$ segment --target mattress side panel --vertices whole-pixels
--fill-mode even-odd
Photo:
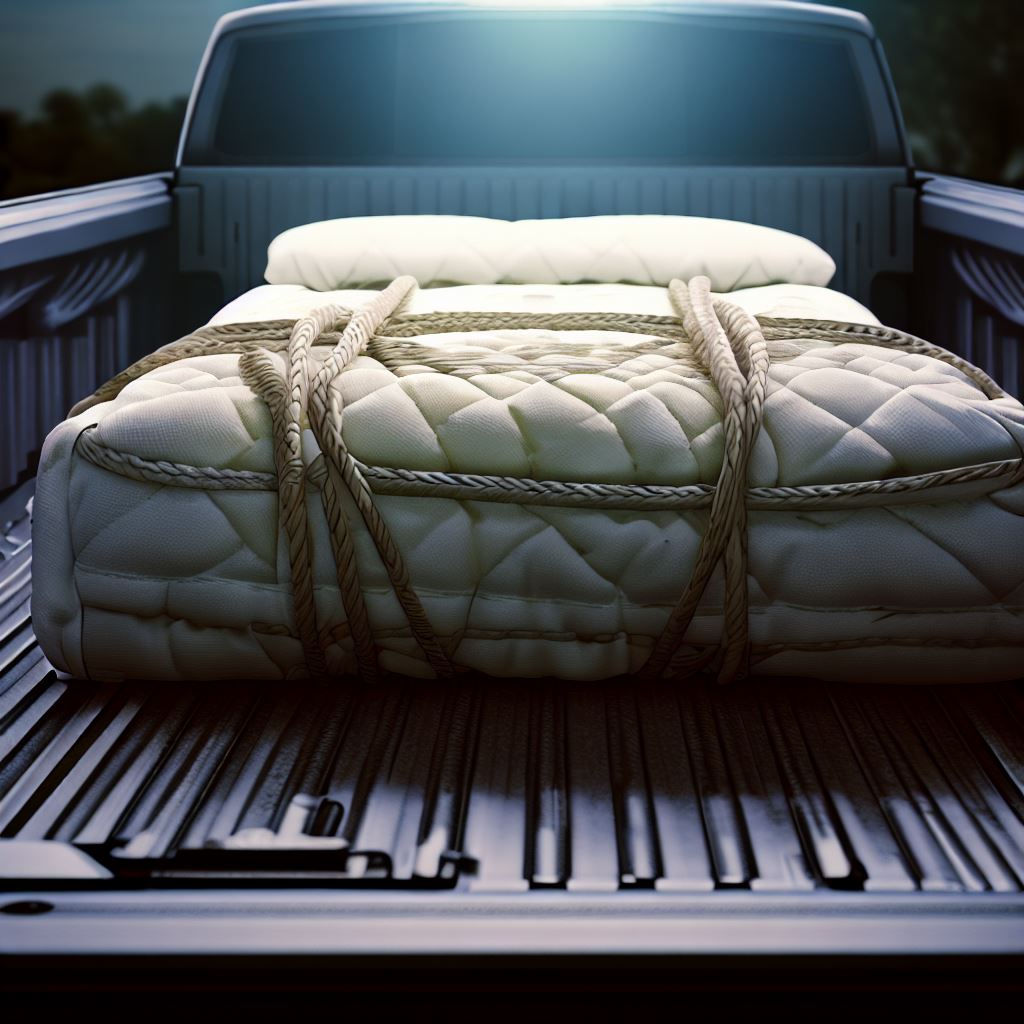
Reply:
[[[874,507],[833,512],[752,512],[750,519],[750,615],[755,673],[897,681],[1011,678],[1019,674],[1020,643],[1024,642],[1024,560],[1006,555],[1024,548],[1024,484],[992,496],[903,507]],[[708,513],[587,510],[378,495],[376,500],[402,554],[430,622],[459,667],[498,676],[597,679],[639,670],[692,571]],[[290,678],[305,673],[292,615],[287,559],[278,541],[275,492],[200,492],[127,480],[77,459],[70,480],[74,613],[84,624],[85,663],[96,677],[207,678]],[[362,585],[384,669],[413,676],[430,675],[359,514],[345,499]],[[355,667],[319,493],[308,491],[319,624],[332,672],[347,673]],[[711,580],[687,637],[696,644],[717,644],[722,624],[723,587],[720,569]],[[954,641],[954,646],[929,647],[934,638]]]
[[[57,425],[47,437],[42,448],[32,514],[33,568],[31,611],[34,632],[46,657],[58,669],[80,677],[88,676],[82,656],[82,610],[74,579],[75,554],[70,524],[71,514],[69,489],[75,442],[81,431],[99,421],[104,413],[102,404]]]
[[[1013,507],[1024,500],[1024,484],[995,494],[940,502],[827,511],[751,512],[749,530],[750,622],[756,675],[791,674],[849,680],[942,681],[1016,677],[1024,638],[1024,559],[1013,554],[1024,549],[1024,517]],[[548,508],[378,496],[378,503],[405,557],[432,622],[447,641],[459,638],[456,663],[496,675],[554,675],[590,679],[635,671],[643,664],[691,573],[707,517],[703,511],[647,513]],[[688,633],[691,642],[717,644],[722,628],[723,586],[720,568],[713,576]],[[779,645],[791,654],[771,654]]]
[[[170,486],[128,478],[75,457],[68,476],[69,529],[74,553],[72,578],[82,606],[84,662],[92,678],[283,678],[302,662],[298,641],[289,641],[291,606],[287,566],[280,566],[277,539],[277,494],[272,491],[213,491]]]

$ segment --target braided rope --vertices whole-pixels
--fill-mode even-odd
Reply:
[[[741,308],[717,302],[712,308],[731,347],[738,368],[743,377],[740,413],[741,426],[729,509],[730,517],[724,554],[726,596],[722,664],[719,670],[719,682],[726,682],[747,676],[748,611],[747,550],[748,546],[746,493],[749,462],[762,424],[769,363],[767,343],[756,321]],[[683,642],[680,634],[670,667],[677,672],[683,662],[677,646]],[[697,286],[708,293],[701,298],[710,304],[710,283],[698,278]]]
[[[129,384],[152,370],[190,357],[231,352],[242,353],[264,349],[273,352],[284,350],[295,323],[291,320],[270,320],[256,322],[203,327],[146,355],[104,383],[92,394],[80,400],[69,411],[68,416],[73,417],[104,401],[112,400]]]
[[[311,543],[305,497],[305,467],[302,456],[302,430],[308,381],[308,349],[310,344],[348,312],[329,304],[294,322],[289,336],[285,359],[285,376],[281,376],[271,354],[264,348],[246,351],[238,363],[242,380],[265,401],[271,414],[274,436],[274,455],[278,484],[279,523],[287,538],[294,612],[308,670],[315,680],[327,676],[326,660],[320,644],[316,615]],[[350,617],[358,614],[358,609],[350,607],[347,591],[342,590],[343,602]]]
[[[414,497],[433,497],[501,503],[617,510],[674,511],[709,508],[716,487],[707,483],[681,486],[592,483],[370,466],[356,461],[358,470],[374,494]],[[983,493],[1004,489],[1024,480],[1024,458],[990,462],[909,476],[848,483],[748,488],[745,499],[749,510],[772,510],[849,508],[878,503],[874,499],[964,485],[987,484]],[[109,447],[96,439],[94,425],[81,432],[76,443],[76,452],[97,467],[137,480],[194,489],[271,491],[279,489],[276,473],[209,467],[147,459]],[[326,473],[322,460],[315,460],[306,469],[306,482],[320,488]]]
[[[342,438],[342,409],[340,391],[332,386],[339,374],[366,346],[380,324],[409,298],[417,285],[415,279],[407,275],[398,278],[352,317],[340,340],[318,372],[309,389],[311,422],[328,462],[345,483],[376,545],[395,592],[418,643],[438,677],[454,676],[454,668],[435,635],[420,601],[412,587],[404,558],[373,500],[372,494]],[[334,552],[339,569],[339,585],[352,590],[352,597],[362,601],[362,593],[356,573],[354,555],[339,507],[332,478],[329,473],[324,482],[324,499],[332,538],[345,542]],[[375,649],[368,620],[362,615],[353,625],[353,633],[364,633],[367,649]]]
[[[455,671],[442,640],[435,633],[412,586],[406,562],[372,497],[378,493],[594,508],[665,509],[709,508],[708,522],[689,581],[641,671],[648,678],[685,676],[716,662],[719,682],[744,677],[752,657],[801,645],[750,645],[747,572],[747,509],[846,507],[885,496],[982,482],[994,490],[1024,480],[1024,459],[1010,460],[885,480],[793,487],[747,488],[748,465],[762,422],[770,355],[785,358],[798,352],[791,339],[844,343],[864,336],[874,344],[932,356],[958,369],[990,399],[1006,395],[985,373],[947,350],[893,329],[832,321],[755,317],[723,299],[713,299],[706,276],[668,286],[675,317],[617,313],[402,313],[417,284],[408,275],[397,279],[357,311],[329,304],[299,319],[207,326],[139,360],[74,407],[71,416],[117,396],[126,385],[156,368],[191,356],[237,352],[242,379],[267,403],[273,426],[275,474],[148,460],[107,447],[88,428],[80,434],[75,449],[92,463],[136,479],[202,489],[278,489],[279,524],[287,539],[296,627],[309,673],[316,678],[327,676],[326,647],[342,634],[351,638],[360,675],[371,680],[378,676],[378,653],[357,571],[353,539],[343,503],[343,490],[349,495],[370,534],[413,635],[436,675],[446,678]],[[568,367],[482,360],[479,353],[435,353],[408,340],[423,334],[498,330],[615,331],[645,335],[648,339],[628,348],[627,358],[675,349],[679,373],[704,370],[723,400],[724,456],[718,484],[676,487],[577,483],[364,466],[351,455],[343,439],[340,375],[363,351],[399,365],[435,363],[442,371],[461,375],[510,368],[565,373]],[[306,502],[307,484],[320,488],[346,621],[341,631],[318,625],[314,590],[312,540]],[[685,635],[718,562],[724,565],[723,631],[719,643],[686,643]],[[302,456],[302,434],[308,426],[324,454],[307,467]],[[616,364],[604,357],[572,360],[572,372],[598,372]],[[330,352],[310,380],[312,349],[330,345]],[[854,642],[825,641],[805,649],[839,650]]]
[[[871,344],[901,349],[916,354],[925,355],[954,367],[980,388],[989,400],[1008,397],[1007,393],[984,371],[958,355],[925,340],[890,327],[816,319],[758,317],[759,321],[774,340],[797,337],[803,339],[807,338],[841,344],[850,342],[850,336],[869,338]]]
[[[287,345],[285,375],[282,379],[268,351],[247,351],[239,362],[242,379],[267,402],[273,422],[278,483],[280,522],[288,541],[296,622],[310,675],[318,678],[328,674],[317,621],[313,581],[312,552],[305,492],[306,470],[302,456],[302,430],[306,417],[333,472],[323,478],[321,491],[338,582],[360,673],[368,681],[378,676],[377,651],[358,574],[354,545],[336,480],[340,478],[360,511],[416,638],[438,676],[451,676],[454,670],[431,629],[422,605],[412,589],[405,561],[345,445],[341,430],[342,411],[339,392],[331,387],[336,377],[362,352],[380,325],[405,302],[417,285],[413,277],[399,277],[354,314],[336,305],[321,307],[294,323]],[[309,350],[325,333],[347,317],[342,334],[311,382],[309,376]]]
[[[382,341],[422,334],[469,330],[547,328],[552,330],[607,329],[679,340],[686,337],[678,318],[644,314],[598,313],[561,314],[445,312],[397,315],[388,318],[378,336]],[[203,327],[149,354],[122,371],[73,406],[68,415],[73,417],[100,403],[114,398],[130,383],[156,368],[194,356],[245,352],[261,349],[278,353],[286,348],[296,320],[273,319]],[[991,399],[1007,397],[1006,392],[979,368],[946,349],[892,328],[819,319],[778,318],[755,316],[767,341],[818,340],[840,344],[867,337],[872,344],[930,356],[959,370]],[[334,345],[339,334],[328,331],[317,340],[319,345]],[[351,312],[346,310],[336,327],[344,327]]]
[[[725,682],[744,675],[748,633],[746,549],[746,481],[750,455],[761,424],[767,381],[768,359],[766,342],[755,320],[736,307],[728,307],[724,325],[711,298],[709,278],[697,276],[686,285],[674,279],[668,290],[699,359],[706,364],[724,403],[724,448],[723,461],[707,524],[688,583],[641,673],[647,678],[656,678],[667,670],[673,675],[685,675],[707,663],[707,651],[697,655],[682,651],[683,639],[718,562],[724,560],[725,592],[719,680]]]
[[[543,329],[553,331],[582,331],[586,330],[619,331],[626,333],[670,335],[680,338],[684,336],[676,317],[647,314],[587,312],[500,312],[440,311],[420,314],[409,314],[393,318],[382,335],[388,337],[405,339],[426,334],[479,331]]]

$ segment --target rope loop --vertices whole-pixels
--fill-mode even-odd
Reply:
[[[703,363],[723,401],[723,460],[705,531],[701,539],[691,577],[640,673],[648,679],[685,676],[704,668],[720,653],[719,682],[728,682],[746,675],[749,660],[746,507],[747,472],[752,450],[761,427],[769,361],[767,343],[756,320],[740,308],[724,302],[712,302],[709,279],[703,276],[692,279],[688,285],[677,279],[669,284],[669,296],[698,358]],[[724,567],[724,602],[722,635],[718,653],[714,647],[685,650],[685,635],[716,567],[721,562]]]
[[[373,680],[379,676],[378,654],[358,573],[353,538],[345,508],[345,491],[364,520],[415,637],[438,677],[451,677],[455,670],[432,630],[422,604],[412,588],[406,563],[343,440],[341,393],[333,386],[338,376],[360,355],[383,323],[406,303],[417,287],[415,279],[407,275],[397,278],[362,308],[352,311],[333,305],[320,307],[294,322],[285,352],[284,376],[280,376],[266,351],[245,352],[239,364],[243,381],[267,402],[273,425],[281,526],[288,540],[295,618],[310,676],[322,679],[327,673],[315,598],[312,543],[306,500],[306,469],[302,455],[302,430],[310,428],[329,467],[320,487],[339,589],[348,622],[359,672],[364,679]],[[342,334],[324,362],[310,379],[310,350],[325,333],[344,323]]]

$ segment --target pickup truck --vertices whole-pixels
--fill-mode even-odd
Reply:
[[[834,284],[891,324],[965,355],[1019,397],[1024,391],[1024,193],[915,170],[885,56],[870,23],[853,12],[796,3],[663,3],[541,9],[511,4],[294,3],[250,9],[219,20],[192,91],[175,164],[167,173],[0,203],[0,937],[10,988],[96,989],[117,980],[181,991],[190,984],[263,990],[300,979],[365,995],[384,986],[449,994],[460,984],[530,992],[590,989],[608,999],[639,979],[674,991],[791,993],[822,986],[860,992],[930,990],[944,1000],[982,986],[1016,988],[1024,938],[1024,692],[1021,685],[883,687],[776,680],[725,687],[470,680],[452,684],[397,680],[383,685],[99,683],[57,676],[34,641],[30,616],[32,479],[43,437],[72,404],[134,359],[207,321],[223,304],[261,282],[269,240],[291,225],[367,214],[458,213],[510,219],[626,213],[677,213],[747,220],[808,236],[836,259]],[[529,64],[538,48],[567,58]]]

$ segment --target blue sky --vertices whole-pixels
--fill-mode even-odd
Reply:
[[[135,102],[187,94],[215,19],[227,11],[257,5],[257,0],[47,0],[0,0],[0,107],[32,114],[43,94],[57,87],[81,88],[102,80],[120,86]]]

